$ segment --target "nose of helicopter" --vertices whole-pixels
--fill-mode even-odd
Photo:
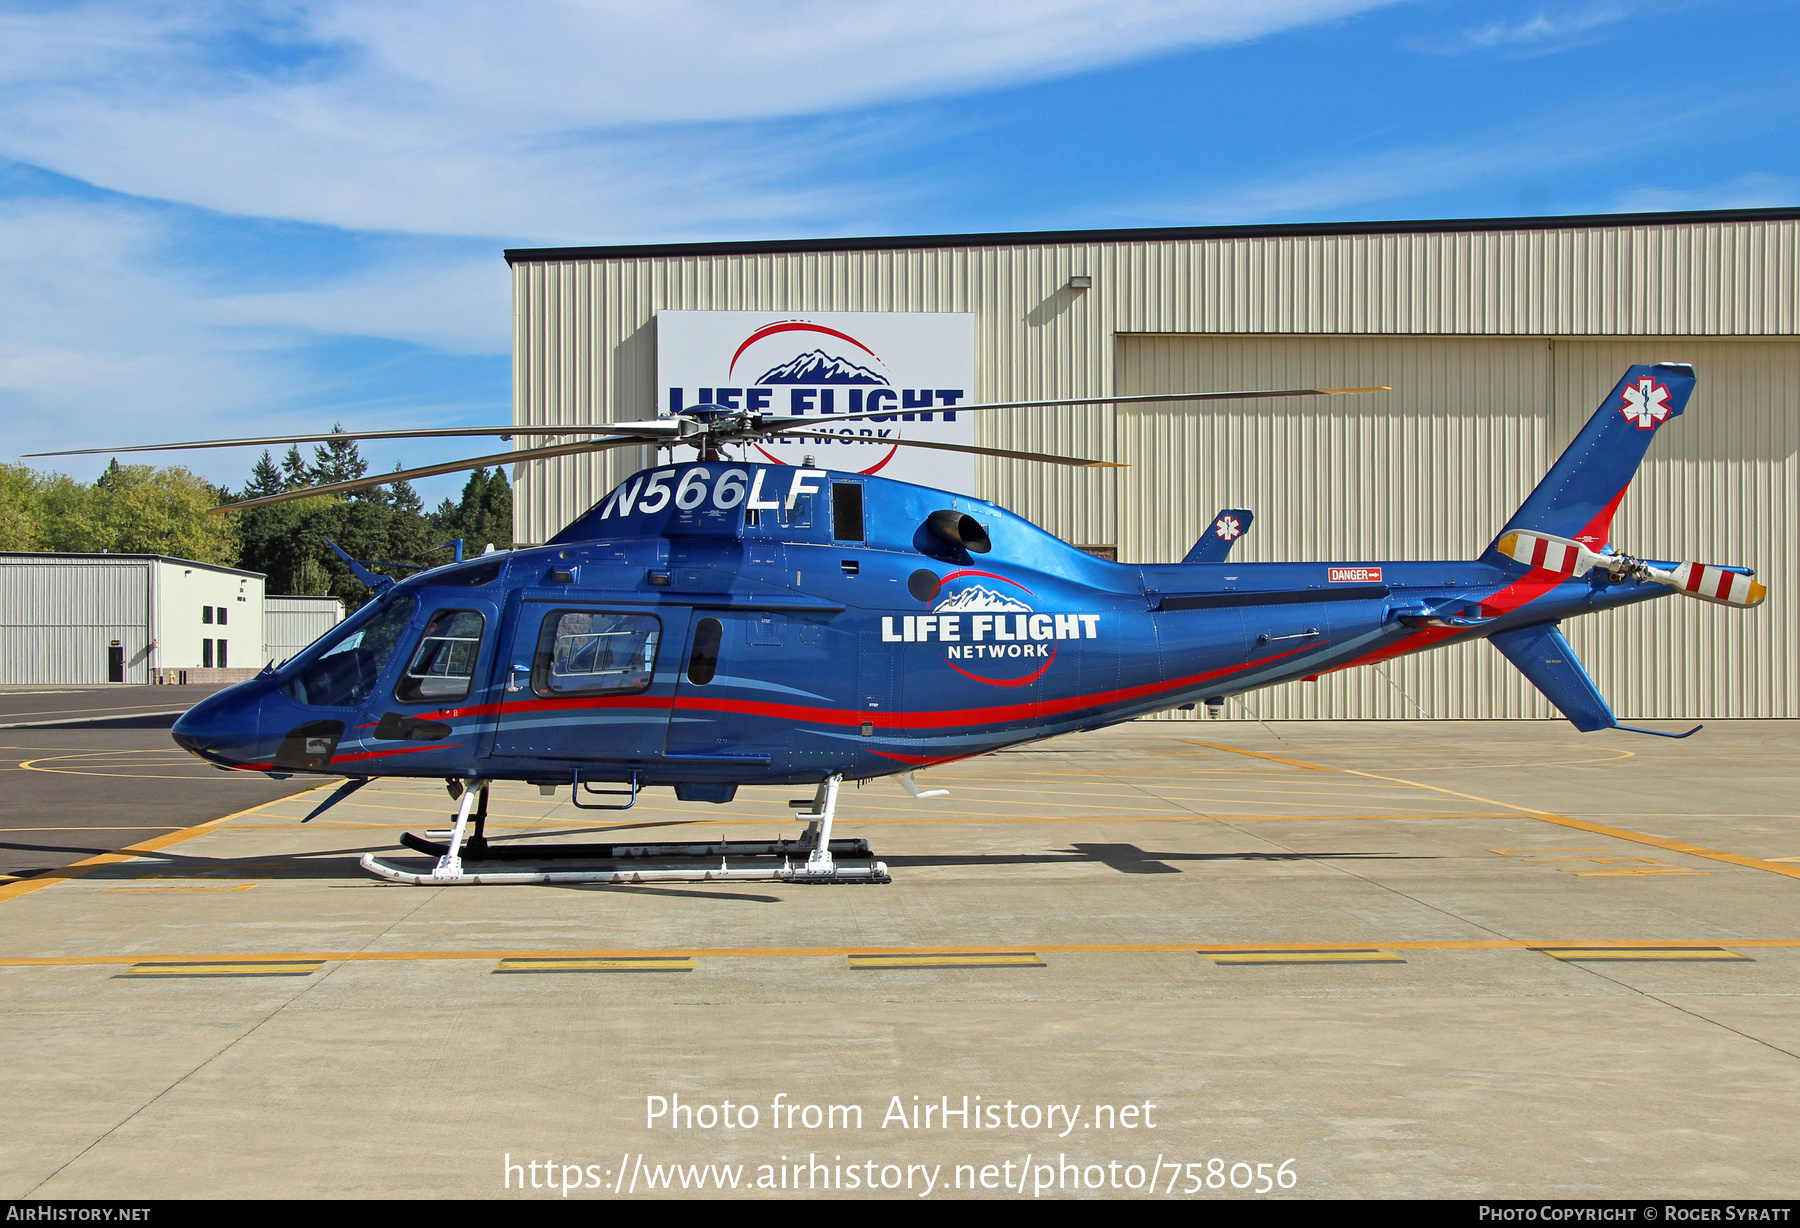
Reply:
[[[260,680],[251,680],[205,698],[183,713],[172,728],[172,737],[178,746],[209,762],[226,767],[240,766],[253,760],[260,733],[260,709],[268,687],[259,685]]]

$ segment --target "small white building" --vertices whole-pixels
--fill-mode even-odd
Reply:
[[[316,640],[344,618],[343,600],[333,596],[270,595],[265,597],[262,660],[282,663]]]
[[[264,664],[264,576],[259,573],[160,555],[0,552],[0,684],[149,683],[153,681],[224,682],[250,676]]]

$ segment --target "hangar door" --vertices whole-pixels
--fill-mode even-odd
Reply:
[[[1660,433],[1614,523],[1614,544],[1639,556],[1749,564],[1770,584],[1771,599],[1756,611],[1734,611],[1676,597],[1565,624],[1565,631],[1621,719],[1800,717],[1800,620],[1790,595],[1800,571],[1800,339],[1545,338],[1121,335],[1117,369],[1120,394],[1198,389],[1392,385],[1393,393],[1178,407],[1118,407],[1116,421],[1119,472],[1119,547],[1122,561],[1178,560],[1221,505],[1254,508],[1256,524],[1232,556],[1244,560],[1470,558],[1484,548],[1631,362],[1693,362],[1701,382],[1683,417]],[[1259,693],[1247,701],[1265,719],[1552,718],[1556,713],[1488,644],[1478,642]]]

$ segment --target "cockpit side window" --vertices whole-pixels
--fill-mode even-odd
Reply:
[[[298,704],[320,707],[358,707],[372,695],[381,675],[397,646],[418,605],[410,594],[392,594],[368,619],[354,618],[342,625],[324,651],[298,670],[283,685],[284,692]]]
[[[471,689],[485,623],[482,614],[469,610],[442,610],[432,615],[408,666],[395,687],[395,700],[404,703],[439,703],[466,698]]]

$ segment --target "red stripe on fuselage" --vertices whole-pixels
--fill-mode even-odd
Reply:
[[[1568,577],[1538,568],[1480,602],[1486,612],[1503,615],[1523,606],[1561,585]],[[1339,665],[1331,666],[1319,672],[1329,673],[1378,662],[1426,649],[1441,641],[1462,633],[1462,628],[1421,628],[1393,644]]]
[[[1278,654],[1181,678],[1077,696],[974,709],[874,714],[863,711],[761,701],[682,695],[673,698],[641,696],[528,700],[501,705],[480,705],[431,713],[427,719],[444,719],[512,713],[622,708],[725,712],[831,725],[858,726],[872,718],[886,728],[925,729],[1001,723],[1022,718],[1054,715],[1183,689],[1226,675],[1240,672],[1309,650],[1308,645]]]

